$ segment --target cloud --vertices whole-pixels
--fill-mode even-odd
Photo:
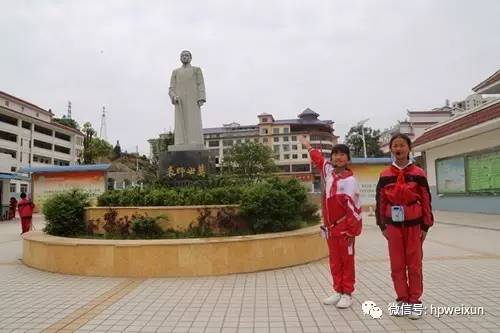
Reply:
[[[472,86],[499,68],[500,46],[490,36],[500,29],[500,24],[496,16],[500,9],[498,1],[457,2],[452,0],[407,2],[395,1],[220,1],[209,2],[137,1],[8,2],[2,6],[9,13],[0,20],[2,47],[0,54],[0,89],[52,110],[59,116],[65,112],[68,100],[72,100],[74,117],[81,123],[91,121],[98,130],[102,105],[108,110],[107,129],[109,141],[119,140],[124,149],[135,150],[136,144],[144,154],[149,148],[146,140],[174,126],[173,109],[167,96],[171,70],[179,66],[179,53],[184,48],[193,52],[193,64],[203,68],[207,91],[207,103],[203,109],[204,127],[212,127],[233,121],[249,125],[257,122],[257,113],[268,112],[279,118],[293,118],[308,106],[321,114],[321,118],[335,120],[337,134],[343,136],[351,126],[361,119],[370,118],[369,126],[385,128],[406,116],[406,109],[430,108],[444,104],[445,99],[457,100],[466,97]]]

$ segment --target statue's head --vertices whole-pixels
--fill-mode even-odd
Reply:
[[[187,50],[183,50],[180,55],[180,58],[181,62],[185,65],[190,63],[192,58],[191,52]]]

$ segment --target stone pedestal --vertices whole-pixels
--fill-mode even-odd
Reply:
[[[159,170],[160,176],[167,176],[169,168],[176,170],[179,168],[183,168],[187,170],[191,168],[196,170],[198,173],[201,167],[206,172],[213,172],[215,168],[214,156],[211,156],[209,149],[189,150],[180,150],[170,149],[172,147],[179,147],[177,146],[169,146],[169,150],[169,151],[160,153],[159,160]]]

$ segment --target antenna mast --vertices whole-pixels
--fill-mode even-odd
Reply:
[[[104,105],[102,109],[101,123],[99,137],[107,141],[107,137],[106,122],[106,111]]]

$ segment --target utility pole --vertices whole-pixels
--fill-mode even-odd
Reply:
[[[136,158],[136,172],[140,171],[139,170],[139,158],[138,145],[136,145],[136,155],[137,153]]]
[[[364,124],[370,119],[368,118],[359,122],[358,122],[357,126],[361,126],[362,135],[363,147],[364,152],[364,156],[365,160],[367,158],[367,154],[366,143],[364,129]]]

